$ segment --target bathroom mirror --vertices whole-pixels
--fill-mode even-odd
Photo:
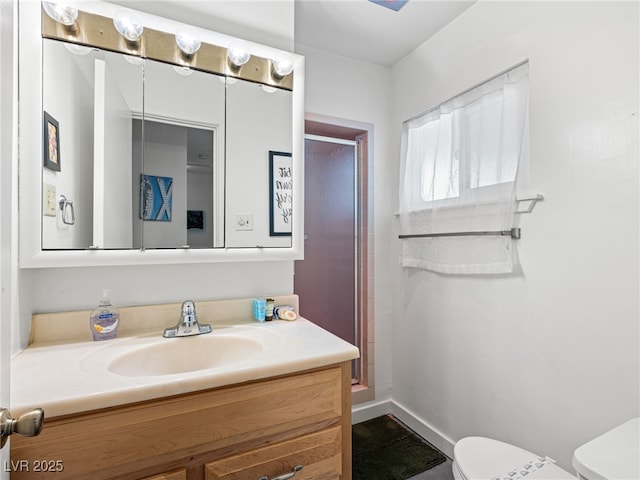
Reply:
[[[51,160],[42,167],[43,194],[42,217],[42,249],[86,249],[97,243],[116,248],[132,248],[131,163],[132,132],[130,127],[133,111],[142,108],[143,65],[129,63],[122,55],[50,40],[43,40],[43,65],[44,157]],[[101,191],[96,190],[94,183],[102,185]]]
[[[203,248],[224,247],[223,213],[225,77],[128,55],[75,45],[50,39],[43,39],[43,108],[46,113],[45,144],[56,160],[55,165],[43,165],[43,192],[54,191],[55,210],[48,210],[47,199],[43,202],[42,229],[42,249],[54,249]],[[46,121],[55,122],[55,135],[47,126]],[[44,157],[52,155],[45,149]]]
[[[74,26],[61,25],[45,14],[39,2],[26,2],[20,16],[19,87],[22,94],[20,103],[19,184],[20,220],[20,268],[224,262],[301,259],[303,250],[303,207],[304,57],[251,42],[248,63],[234,66],[228,56],[235,38],[198,28],[202,41],[201,49],[191,56],[179,50],[174,33],[181,24],[169,19],[142,14],[145,25],[140,41],[125,41],[113,26],[114,7],[105,2],[84,2]],[[280,73],[282,56],[291,57],[294,73]]]
[[[141,243],[133,246],[143,248],[208,248],[224,246],[224,169],[225,77],[146,59],[144,65],[144,118],[136,121],[134,132],[140,131],[142,141],[134,146],[134,158],[142,160],[134,166],[134,209],[141,221],[135,223],[134,236]]]
[[[227,193],[226,241],[229,247],[291,247],[291,227],[293,223],[292,200],[295,187],[291,178],[292,126],[292,92],[246,81],[232,79],[227,86],[227,151],[226,155]],[[252,224],[251,229],[244,229],[247,219]],[[246,141],[248,131],[251,141]]]

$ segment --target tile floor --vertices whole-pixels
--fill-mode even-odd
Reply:
[[[452,471],[452,462],[449,458],[445,462],[417,475],[412,477],[407,480],[452,480],[454,479]]]

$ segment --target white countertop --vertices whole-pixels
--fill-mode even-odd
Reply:
[[[14,416],[36,407],[44,408],[47,418],[109,407],[287,374],[351,360],[360,356],[357,348],[303,318],[294,321],[250,322],[225,326],[215,325],[213,332],[204,336],[217,335],[248,338],[260,342],[260,349],[230,364],[184,373],[149,376],[128,376],[115,373],[109,370],[115,360],[137,349],[164,345],[164,342],[197,342],[199,337],[165,339],[161,330],[146,331],[100,342],[88,341],[41,343],[34,343],[13,358],[11,365],[11,409]]]

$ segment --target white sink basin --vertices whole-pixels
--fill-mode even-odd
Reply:
[[[118,375],[130,377],[141,377],[158,376],[178,374],[229,366],[246,360],[261,351],[264,347],[261,341],[244,336],[225,334],[212,333],[197,336],[163,339],[152,344],[139,347],[122,354],[110,361],[107,366],[108,371]]]

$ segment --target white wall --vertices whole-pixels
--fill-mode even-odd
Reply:
[[[34,313],[90,309],[97,305],[103,288],[112,289],[112,301],[118,306],[144,305],[180,302],[189,299],[196,301],[215,299],[239,298],[259,296],[283,295],[292,293],[292,262],[275,262],[206,264],[76,268],[31,270],[25,271],[23,289],[27,288],[34,293],[31,299],[31,307]]]
[[[527,58],[530,62],[530,192],[546,196],[532,214],[521,216],[523,238],[518,243],[521,270],[509,276],[491,277],[448,276],[394,267],[393,347],[393,399],[400,411],[419,425],[439,432],[445,440],[454,441],[468,435],[487,435],[554,457],[569,471],[572,452],[577,446],[639,413],[639,292],[638,130],[639,14],[637,2],[479,2],[393,68],[391,88],[393,152],[399,152],[400,122]],[[394,153],[390,189],[397,190],[398,155]],[[400,244],[394,234],[394,258]]]
[[[388,97],[389,93],[389,69],[352,60],[303,46],[297,46],[295,52],[306,56],[306,86],[305,109],[309,114],[325,117],[332,117],[338,120],[373,124],[373,138],[369,138],[369,147],[373,154],[373,168],[368,180],[373,183],[369,200],[374,212],[374,221],[368,225],[373,238],[373,245],[369,253],[375,267],[369,278],[369,292],[373,299],[369,301],[369,309],[375,313],[375,329],[373,336],[375,340],[375,384],[376,400],[359,408],[374,408],[376,404],[388,402],[391,396],[391,339],[392,327],[391,294],[392,288],[390,262],[391,254],[389,242],[393,209],[395,203],[394,188],[389,179],[394,177],[395,165],[388,155],[388,139],[390,126]]]

